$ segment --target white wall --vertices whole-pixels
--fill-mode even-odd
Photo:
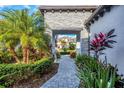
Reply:
[[[112,8],[110,12],[106,12],[104,16],[98,19],[100,20],[96,21],[95,22],[95,23],[90,26],[91,36],[91,40],[95,32],[96,33],[103,32],[107,32],[111,30],[111,29],[115,29],[115,34],[118,36],[114,38],[117,42],[118,43],[114,44],[114,48],[113,49],[109,49],[105,50],[105,52],[107,55],[108,62],[109,62],[114,65],[117,64],[119,71],[120,74],[124,74],[124,6],[116,6],[112,7]]]

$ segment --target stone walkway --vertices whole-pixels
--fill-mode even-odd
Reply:
[[[49,80],[44,84],[40,87],[42,88],[77,88],[79,85],[80,81],[78,77],[77,78],[77,74],[76,65],[74,64],[74,60],[72,59],[68,56],[62,56],[60,60],[59,61],[60,65],[59,63],[59,68],[57,74],[55,75]]]

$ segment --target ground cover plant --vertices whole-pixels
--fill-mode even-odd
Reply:
[[[91,88],[109,88],[120,87],[124,87],[124,82],[123,82],[124,80],[122,76],[117,73],[117,69],[116,65],[115,67],[109,64],[105,64],[101,62],[98,62],[96,58],[85,55],[78,55],[76,59],[76,63],[79,69],[79,76],[80,80],[81,84],[80,82],[80,87]]]

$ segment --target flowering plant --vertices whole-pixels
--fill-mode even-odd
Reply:
[[[117,42],[111,39],[117,35],[115,35],[113,34],[115,30],[113,29],[111,30],[107,33],[104,33],[100,32],[99,34],[95,34],[94,37],[94,38],[95,39],[91,40],[90,45],[90,50],[95,52],[95,56],[98,60],[99,56],[100,55],[105,53],[101,52],[107,48],[113,48],[113,44]]]

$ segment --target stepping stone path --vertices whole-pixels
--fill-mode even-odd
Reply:
[[[68,56],[64,55],[64,57],[63,55],[59,61],[59,68],[57,74],[56,74],[49,80],[40,87],[43,88],[78,88],[79,86],[80,81],[77,75],[77,69],[75,68],[77,68],[75,64],[73,59],[72,59]]]

